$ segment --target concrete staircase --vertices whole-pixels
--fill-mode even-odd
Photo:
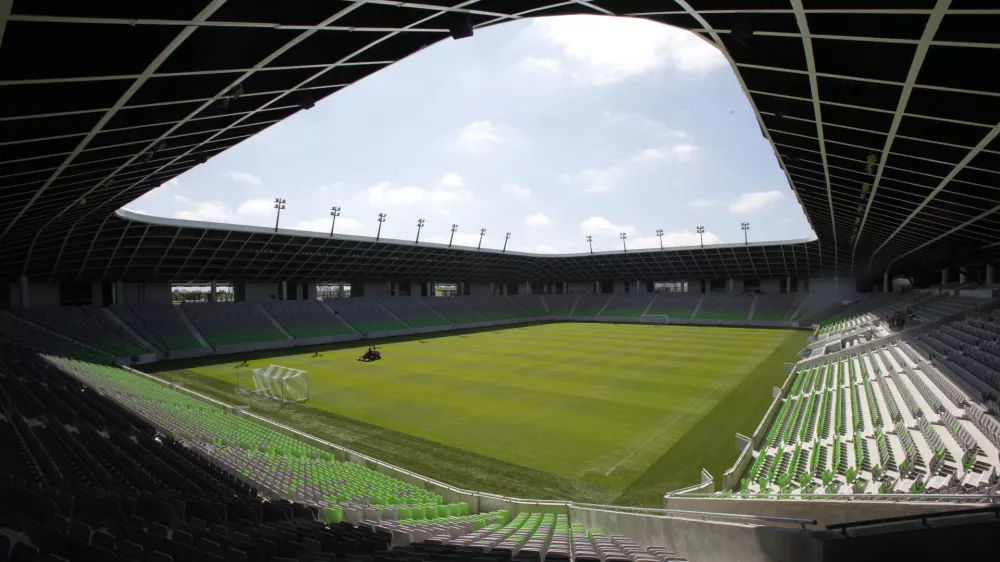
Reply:
[[[600,317],[603,312],[610,304],[614,299],[614,295],[612,295],[605,303],[602,307],[595,315],[595,317]]]
[[[640,318],[646,315],[648,311],[653,305],[656,301],[659,295],[654,295],[653,299],[650,302],[640,315]]]
[[[289,340],[293,340],[294,338],[269,312],[262,304],[258,303],[254,303],[263,316],[266,318]]]
[[[359,336],[364,336],[354,326],[347,322],[329,306],[326,302],[322,300],[317,300],[325,309],[329,311],[336,321],[345,326]]]
[[[201,345],[205,350],[214,351],[214,349],[207,341],[194,324],[193,322],[183,309],[183,306],[175,306],[174,308],[181,320],[189,330],[193,336]]]
[[[163,350],[143,338],[137,333],[108,307],[103,307],[102,310],[110,320],[120,327],[136,341],[140,343],[152,352],[162,356]]]
[[[703,294],[701,298],[700,298],[698,303],[692,312],[688,319],[694,319],[697,315],[703,303],[704,303],[705,297]]]
[[[759,296],[758,294],[755,294],[750,308],[747,315],[746,320],[750,321],[753,317],[758,302]]]

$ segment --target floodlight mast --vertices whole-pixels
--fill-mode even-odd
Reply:
[[[626,244],[627,234],[623,232],[621,234],[620,232],[620,237],[623,243],[623,250],[626,254],[627,253],[627,249]]]
[[[590,249],[590,254],[593,255],[592,240],[593,239],[592,236],[588,235],[586,238],[587,243],[588,242]]]
[[[451,233],[448,246],[450,249],[452,246],[453,238],[458,226],[457,224],[453,224],[451,227]]]
[[[663,251],[663,244],[662,240],[664,231],[662,229],[658,229],[656,232],[659,239],[661,251]]]
[[[506,248],[507,244],[507,240],[508,242],[511,235],[511,233],[509,232],[507,232],[505,238],[505,240],[502,252],[504,255],[505,253]]]
[[[741,225],[741,229],[743,230],[745,239],[745,246],[748,246],[748,241],[747,232],[750,228],[750,223],[748,222],[742,222]]]
[[[387,217],[386,213],[379,213],[378,215],[377,222],[379,223],[377,232],[376,241],[379,241],[381,228]]]
[[[477,245],[477,250],[480,250],[481,248],[482,241],[486,233],[487,229],[483,228],[482,228],[480,233],[480,237],[478,247]]]
[[[274,203],[274,208],[277,209],[277,213],[275,227],[275,232],[277,232],[279,227],[280,215],[281,210],[286,208],[286,200],[282,198],[275,198]]]
[[[705,227],[703,226],[697,226],[696,228],[697,232],[699,235],[701,248],[704,249],[703,236],[703,235],[705,231]]]
[[[330,214],[332,217],[332,221],[330,235],[332,237],[334,232],[336,219],[340,214],[341,208],[338,206],[332,206]]]
[[[422,219],[418,219],[417,226],[418,227],[415,241],[415,245],[419,245],[419,238],[422,227],[425,225],[425,220],[421,218]]]

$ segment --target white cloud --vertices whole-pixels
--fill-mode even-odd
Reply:
[[[716,199],[697,199],[690,202],[689,205],[693,208],[712,208],[724,206],[727,204],[724,201]]]
[[[662,241],[664,248],[671,247],[698,246],[701,242],[699,235],[695,232],[686,230],[675,232],[665,232]],[[631,249],[658,249],[660,246],[660,238],[655,236],[650,237],[640,237],[627,241],[627,246]],[[704,244],[716,244],[721,243],[721,239],[710,232],[704,232]]]
[[[517,63],[517,69],[525,71],[535,71],[551,73],[557,73],[560,69],[560,61],[549,57],[537,57],[533,55],[528,55]]]
[[[298,222],[293,228],[297,230],[321,232],[329,233],[331,226],[332,217],[330,218],[302,221]],[[354,219],[342,217],[338,217],[336,224],[336,233],[357,232],[361,231],[365,225]]]
[[[625,177],[625,171],[620,165],[613,165],[605,168],[595,169],[589,168],[581,170],[575,174],[563,174],[561,178],[583,187],[585,192],[596,193],[601,193],[609,191],[617,187]]]
[[[636,231],[635,227],[631,225],[617,225],[608,220],[603,217],[590,217],[580,223],[582,234],[587,235],[617,237],[620,233],[624,232],[628,235],[634,234]]]
[[[175,213],[175,217],[180,219],[221,222],[232,221],[232,216],[228,211],[226,205],[219,201],[211,201],[198,204],[194,209],[186,210]]]
[[[160,185],[161,188],[166,187],[176,187],[180,185],[180,181],[176,177]]]
[[[540,19],[532,23],[532,30],[560,48],[568,62],[572,63],[574,75],[579,82],[600,85],[617,83],[634,76],[670,68],[680,72],[700,75],[725,65],[726,61],[720,51],[689,31],[640,19],[581,16]]]
[[[503,184],[503,189],[514,194],[519,197],[529,197],[532,193],[531,189],[521,187],[515,184]]]
[[[558,250],[554,247],[550,245],[546,244],[539,244],[535,249],[535,253],[544,254],[549,254],[558,253]]]
[[[444,185],[450,187],[460,187],[464,185],[464,179],[456,172],[448,172],[441,178],[440,182]]]
[[[678,162],[688,162],[692,160],[697,149],[697,147],[691,144],[681,144],[679,145],[667,146],[655,148],[647,148],[640,151],[631,157],[632,163],[648,163],[663,160],[668,158]]]
[[[739,213],[748,214],[756,213],[766,209],[783,200],[785,197],[784,193],[778,190],[772,190],[768,191],[764,191],[743,193],[736,199],[731,202],[729,208],[730,212],[735,214]]]
[[[175,202],[186,204],[190,203],[192,201],[186,197],[182,195],[178,194],[174,194],[173,198]]]
[[[479,120],[471,123],[459,131],[459,137],[458,144],[459,148],[469,152],[485,153],[489,152],[497,145],[504,142],[505,138],[501,127],[493,124],[487,120]]]
[[[381,182],[362,193],[366,201],[374,207],[383,208],[388,206],[405,207],[420,205],[432,208],[439,208],[471,198],[472,194],[463,188],[447,185],[446,176],[439,183],[443,186],[430,189],[412,186],[405,186],[395,187],[388,181]]]
[[[524,221],[528,226],[537,227],[545,226],[549,224],[550,220],[545,214],[539,212],[525,218]]]
[[[680,162],[687,162],[692,160],[697,149],[697,147],[691,144],[682,144],[678,145],[674,145],[671,149],[672,155]]]
[[[248,172],[228,171],[223,176],[238,182],[255,185],[262,185],[262,180],[258,177]]]
[[[480,239],[478,232],[472,233],[457,231],[452,242],[452,246],[459,246],[475,248],[478,246]],[[446,235],[431,235],[421,239],[433,243],[448,245],[451,234]],[[484,247],[488,242],[490,237],[483,237],[483,243]]]
[[[261,199],[247,200],[238,206],[237,211],[240,215],[258,216],[265,216],[275,212],[273,200]]]

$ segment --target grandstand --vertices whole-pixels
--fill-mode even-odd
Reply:
[[[186,315],[211,346],[217,350],[239,345],[250,345],[283,341],[288,338],[266,313],[260,303],[241,303],[209,303],[184,305],[180,309],[181,313]]]
[[[348,325],[338,320],[331,310],[320,301],[279,301],[265,302],[264,306],[272,318],[276,321],[294,338],[303,339],[345,336],[353,336],[357,333]]]
[[[120,306],[112,308],[112,312],[147,342],[155,346],[157,350],[165,354],[173,352],[195,349],[202,349],[201,344],[183,322],[180,316],[180,310],[173,306]]]
[[[266,9],[240,2],[83,3],[0,1],[0,547],[1,561],[415,562],[667,562],[679,560],[785,560],[947,559],[994,551],[1000,444],[1000,292],[995,265],[1000,256],[996,176],[1000,171],[994,71],[1000,12],[989,2],[824,3],[771,1],[658,3],[623,1],[270,3]],[[685,28],[724,54],[767,143],[814,235],[808,239],[564,254],[537,254],[420,242],[155,217],[125,210],[127,204],[254,135],[389,65],[449,37],[459,40],[506,21],[571,14],[637,17]],[[209,361],[232,375],[234,364],[289,357],[286,348],[309,344],[318,362],[377,341],[446,347],[423,332],[469,328],[453,338],[532,338],[535,329],[569,330],[459,364],[461,383],[438,387],[441,366],[469,349],[456,347],[404,374],[390,361],[349,366],[367,369],[339,399],[388,412],[395,404],[370,400],[374,389],[396,391],[413,410],[401,430],[306,405],[263,406],[231,383],[178,368],[184,380],[159,380],[129,368],[165,359]],[[683,454],[718,457],[727,451],[734,464],[674,492],[657,486],[657,472]],[[347,444],[384,443],[386,453],[413,463],[401,468],[269,419],[273,416],[318,430],[334,424]],[[581,463],[559,467],[552,447],[503,461],[472,450],[490,438],[494,455],[507,454],[538,433],[550,434]],[[488,493],[498,472],[555,483],[539,501]],[[174,288],[209,287],[205,303],[174,305]],[[797,360],[784,354],[791,329],[812,333]],[[315,300],[318,285],[349,285],[352,298]],[[441,466],[463,473],[476,492],[436,480]],[[645,314],[688,326],[631,326]],[[745,414],[759,421],[755,431],[723,423]],[[458,447],[428,438],[468,429]],[[609,505],[653,494],[656,506]],[[598,506],[565,499],[575,492],[605,499]],[[231,284],[234,303],[218,303],[218,284]],[[435,282],[456,287],[454,297],[432,297]],[[470,429],[469,412],[489,414],[489,423]],[[568,364],[585,349],[588,365]],[[948,513],[984,503],[986,511]]]

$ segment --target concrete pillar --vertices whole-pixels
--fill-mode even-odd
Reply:
[[[960,270],[959,281],[963,284],[967,282],[967,275],[965,271]]]
[[[26,276],[22,275],[19,279],[20,289],[20,304],[21,308],[30,308],[30,304],[29,285]]]
[[[338,298],[344,298],[344,283],[340,281],[339,285]]]
[[[947,269],[943,269],[941,273],[941,279],[940,283],[942,287],[946,285],[948,282],[949,276],[948,271]]]
[[[733,278],[729,278],[727,282],[727,291],[729,292],[733,292],[734,288],[734,280]]]
[[[284,301],[285,300],[287,300],[287,282],[285,281],[281,281],[280,288],[280,299]]]
[[[214,281],[210,283],[210,290],[208,299],[210,303],[214,303],[218,302],[217,294],[218,294],[217,286],[217,282]]]
[[[996,283],[996,275],[995,268],[993,264],[986,264],[986,283],[991,285]]]
[[[532,292],[532,286],[530,281],[526,281],[525,283],[526,289],[526,294],[531,296]]]
[[[883,279],[883,292],[887,293],[891,291],[891,280],[890,276],[889,271],[885,271]]]
[[[786,279],[786,292],[788,292],[788,293],[792,292],[792,287],[791,283],[792,279],[789,275]]]
[[[427,293],[428,297],[433,297],[435,296],[434,289],[434,284],[432,281],[428,281],[427,284]]]
[[[118,280],[114,283],[113,290],[113,304],[118,305],[124,304],[124,283],[122,280]]]
[[[640,285],[641,281],[636,279],[635,284],[634,293],[639,293],[644,291],[644,288],[639,288],[642,286]]]

